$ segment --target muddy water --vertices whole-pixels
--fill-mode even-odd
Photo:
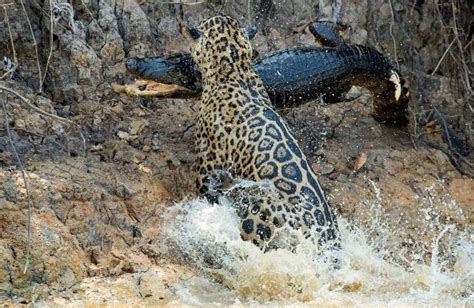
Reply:
[[[341,236],[341,249],[338,253],[339,269],[326,262],[328,255],[310,242],[301,239],[295,253],[284,250],[276,250],[264,253],[250,243],[241,240],[238,228],[238,218],[232,206],[224,200],[219,204],[211,204],[201,199],[186,200],[169,208],[165,215],[167,223],[161,227],[163,233],[157,243],[167,256],[165,264],[140,274],[126,274],[114,279],[91,278],[84,281],[77,299],[57,299],[56,303],[82,306],[86,304],[131,305],[250,306],[256,305],[273,306],[335,306],[398,305],[474,306],[474,243],[472,234],[453,225],[445,224],[436,219],[436,209],[442,206],[456,206],[444,197],[445,204],[435,204],[440,200],[420,200],[420,219],[429,226],[438,230],[428,246],[415,239],[410,247],[401,247],[397,245],[405,234],[402,230],[389,229],[380,205],[381,199],[371,200],[359,206],[372,217],[368,226],[339,217]],[[372,184],[377,193],[376,185]]]
[[[209,277],[213,277],[233,291],[220,294],[216,293],[214,298],[195,296],[198,303],[262,303],[297,304],[372,305],[409,305],[413,304],[474,305],[473,289],[474,285],[474,249],[472,235],[465,231],[459,231],[452,225],[443,226],[440,233],[432,240],[431,257],[423,262],[421,247],[412,248],[410,259],[400,256],[400,251],[385,250],[387,239],[393,240],[393,234],[404,234],[396,230],[387,230],[376,202],[372,206],[373,225],[363,229],[345,219],[339,218],[342,242],[342,248],[339,254],[340,268],[336,270],[324,260],[328,258],[309,242],[303,242],[298,247],[296,253],[280,250],[263,253],[253,245],[240,239],[237,218],[230,207],[213,205],[201,200],[193,200],[176,205],[171,211],[176,215],[167,235],[187,262]],[[441,249],[441,240],[448,246]]]

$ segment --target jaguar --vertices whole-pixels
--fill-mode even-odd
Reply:
[[[202,21],[196,28],[186,28],[185,33],[192,39],[191,54],[202,76],[202,90],[196,127],[197,176],[197,185],[200,192],[210,197],[215,190],[216,170],[233,177],[267,183],[275,190],[275,195],[263,194],[240,213],[241,221],[240,227],[242,238],[250,241],[265,250],[280,228],[288,227],[302,231],[305,238],[310,238],[320,243],[338,242],[338,228],[334,213],[316,176],[292,133],[285,122],[271,106],[271,102],[262,81],[252,68],[252,49],[249,38],[234,18],[227,16],[216,16]]]

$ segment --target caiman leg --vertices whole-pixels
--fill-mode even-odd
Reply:
[[[346,33],[350,28],[349,26],[338,23],[334,23],[329,21],[316,21],[309,24],[309,31],[322,46],[331,47],[338,47],[344,45],[345,43],[342,38],[341,34]]]

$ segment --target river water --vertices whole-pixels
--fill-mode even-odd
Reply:
[[[420,203],[412,205],[419,207],[419,222],[435,232],[422,232],[407,242],[407,231],[388,223],[377,186],[372,182],[377,197],[360,205],[360,211],[369,216],[366,223],[340,217],[341,249],[337,254],[338,268],[326,261],[329,253],[323,251],[312,243],[301,238],[295,252],[279,249],[264,253],[254,245],[241,239],[238,226],[239,219],[232,205],[224,201],[220,204],[211,204],[202,199],[189,199],[169,207],[166,211],[160,237],[157,241],[158,251],[163,252],[162,264],[141,273],[124,274],[114,278],[89,278],[84,280],[75,293],[68,295],[68,299],[53,297],[53,303],[75,307],[102,305],[117,306],[236,306],[291,306],[295,307],[310,306],[443,306],[474,307],[474,240],[472,232],[451,224],[442,224],[439,209],[445,207],[453,208],[457,206],[450,198],[432,199],[420,199]],[[427,241],[422,238],[425,233],[433,236]],[[37,306],[50,306],[51,300]]]
[[[430,200],[431,207],[420,208],[420,216],[428,226],[438,230],[428,245],[417,244],[417,240],[408,248],[397,245],[405,234],[402,230],[390,230],[378,200],[374,200],[363,208],[371,218],[371,224],[363,227],[344,218],[338,218],[341,235],[341,250],[338,254],[340,268],[336,269],[331,263],[326,263],[327,255],[310,242],[302,240],[294,253],[281,249],[264,253],[251,243],[241,240],[238,228],[239,220],[231,206],[210,204],[204,200],[194,199],[177,204],[168,210],[170,224],[166,226],[166,246],[172,254],[178,256],[201,274],[190,282],[175,286],[180,297],[178,302],[194,305],[219,304],[228,305],[250,305],[254,304],[281,305],[356,305],[398,305],[474,306],[474,255],[473,234],[449,224],[443,225],[434,213],[439,206],[453,206],[453,204],[435,204]]]

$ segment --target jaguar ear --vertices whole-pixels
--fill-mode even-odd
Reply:
[[[250,27],[243,28],[242,31],[245,36],[250,40],[252,40],[255,36],[257,32],[257,28],[256,27],[252,27],[248,26]]]
[[[201,37],[201,32],[195,28],[189,28],[189,32],[191,36],[193,39],[197,39]]]
[[[187,38],[191,38],[195,40],[201,37],[201,32],[195,28],[193,27],[182,26],[180,30],[181,34]]]
[[[255,58],[259,57],[259,52],[254,49],[252,49],[252,60],[257,59]]]

